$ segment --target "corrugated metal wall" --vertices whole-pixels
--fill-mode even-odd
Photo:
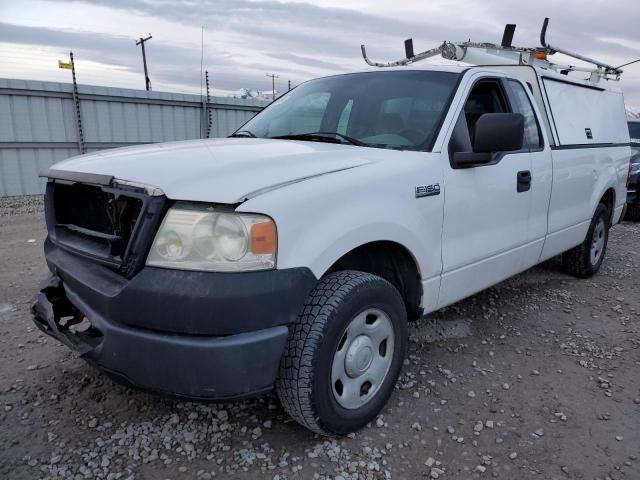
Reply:
[[[39,172],[56,162],[79,153],[76,117],[71,84],[23,80],[0,79],[0,196],[25,195],[43,193],[45,184],[38,176]],[[78,88],[86,152],[135,144],[201,138],[206,135],[206,119],[200,97],[196,95],[79,85]],[[259,100],[246,100],[212,96],[209,106],[212,110],[212,123],[211,137],[223,137],[229,135],[269,103]]]

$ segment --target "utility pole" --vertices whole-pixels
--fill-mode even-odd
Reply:
[[[292,90],[291,89],[291,80],[288,80],[288,91]]]
[[[276,97],[275,92],[275,79],[278,78],[279,78],[279,76],[274,74],[266,74],[266,76],[271,78],[272,80],[272,98],[274,101]]]
[[[146,86],[146,90],[149,91],[151,90],[151,83],[148,74],[146,58],[145,47],[144,43],[152,38],[151,34],[149,34],[148,37],[144,38],[141,37],[137,42],[136,40],[136,45],[141,45],[144,68],[145,80]]]

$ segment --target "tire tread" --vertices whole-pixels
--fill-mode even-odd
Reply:
[[[313,389],[313,377],[315,353],[320,346],[324,337],[324,333],[333,314],[341,302],[355,289],[364,288],[370,283],[384,281],[380,278],[371,274],[357,271],[345,270],[329,274],[322,278],[310,294],[297,320],[291,324],[287,344],[281,360],[276,387],[277,394],[284,409],[292,418],[305,427],[319,434],[328,436],[336,433],[328,430],[321,424],[314,408],[312,395]]]
[[[610,214],[606,206],[601,202],[597,208],[585,239],[581,244],[567,251],[562,254],[562,265],[564,270],[569,274],[578,278],[589,278],[598,271],[606,253],[606,242],[605,245],[605,251],[598,267],[594,269],[590,265],[589,259],[591,244],[591,239],[597,218],[604,212],[605,218],[610,218]],[[609,228],[608,223],[606,228]]]

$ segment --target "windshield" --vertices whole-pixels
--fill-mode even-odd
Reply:
[[[631,139],[631,143],[634,144],[640,144],[640,122],[630,122],[628,123],[629,129],[629,134]]]
[[[364,146],[418,150],[430,149],[454,90],[459,74],[448,72],[414,71],[386,71],[340,75],[312,80],[301,85],[273,103],[242,127],[235,133],[260,138],[282,138],[347,143]]]

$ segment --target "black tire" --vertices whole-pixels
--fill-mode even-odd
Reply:
[[[625,217],[625,220],[629,221],[640,222],[640,204],[635,204],[637,205],[628,205]]]
[[[578,246],[562,254],[562,262],[564,270],[568,273],[579,278],[589,278],[599,271],[605,256],[607,248],[611,214],[608,209],[604,204],[600,203],[597,207],[586,236],[584,242]],[[604,222],[604,233],[603,231],[604,245],[600,250],[600,254],[596,261],[592,261],[591,249],[594,239],[594,232],[597,226],[600,222]]]
[[[384,279],[367,273],[346,270],[333,273],[322,278],[309,296],[301,314],[290,327],[288,340],[280,365],[276,388],[282,406],[292,418],[305,427],[322,435],[333,436],[345,435],[361,428],[373,419],[382,410],[393,391],[406,354],[408,333],[406,312],[404,303],[397,289]],[[335,353],[347,327],[355,316],[369,308],[374,308],[383,311],[391,321],[394,334],[394,347],[390,366],[378,389],[365,404],[355,409],[345,409],[335,400],[331,378],[331,367]]]

